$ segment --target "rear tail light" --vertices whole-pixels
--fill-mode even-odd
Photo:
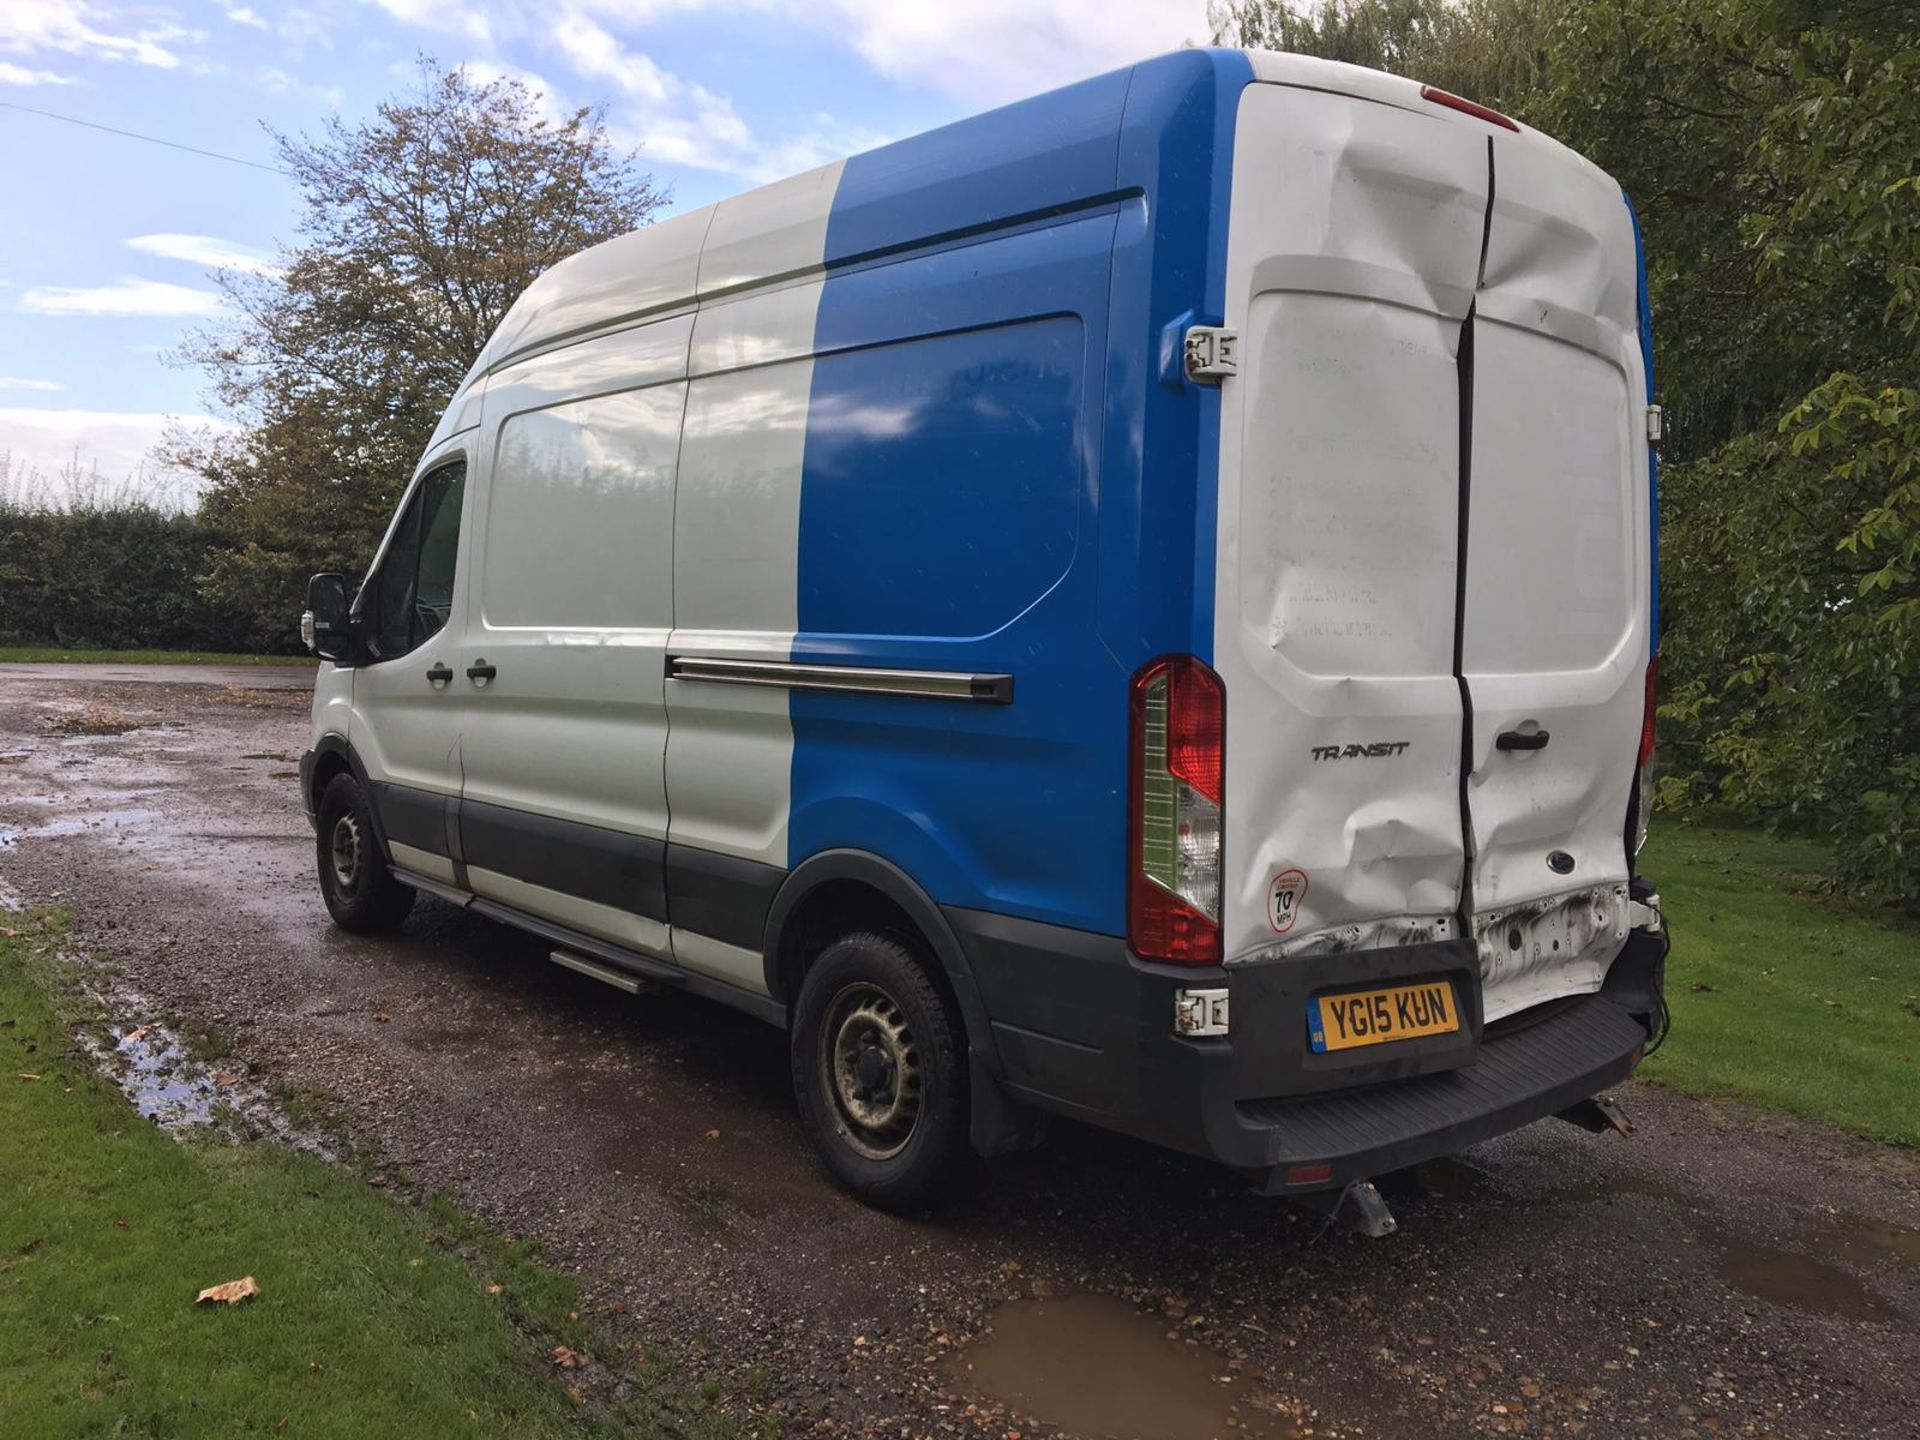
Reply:
[[[1179,656],[1155,661],[1134,675],[1131,688],[1131,785],[1129,819],[1130,869],[1128,891],[1128,936],[1134,952],[1145,959],[1200,965],[1220,962],[1222,811],[1224,780],[1224,693],[1218,676],[1193,657]]]
[[[1422,87],[1421,94],[1424,99],[1512,131],[1518,131],[1518,125],[1511,119],[1487,107],[1447,91],[1429,85]]]
[[[1643,722],[1637,758],[1636,787],[1632,816],[1631,855],[1637,856],[1647,840],[1652,802],[1656,732],[1657,685],[1659,660],[1657,653],[1650,661],[1646,671]]]

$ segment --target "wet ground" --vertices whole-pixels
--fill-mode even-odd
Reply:
[[[1920,1159],[1790,1120],[1631,1086],[1618,1094],[1639,1128],[1628,1140],[1548,1122],[1385,1185],[1401,1230],[1370,1242],[1254,1196],[1211,1166],[1068,1126],[1041,1153],[983,1166],[935,1217],[904,1222],[849,1203],[811,1170],[790,1105],[782,1036],[718,1007],[677,996],[631,998],[546,963],[544,946],[425,898],[398,937],[360,940],[333,931],[318,901],[294,775],[306,732],[303,672],[0,666],[0,903],[65,903],[77,913],[78,935],[155,1014],[122,1016],[119,1046],[152,1049],[162,1089],[184,1072],[172,1032],[138,1027],[171,1016],[181,1034],[215,1026],[234,1048],[194,1082],[189,1109],[212,1075],[288,1097],[331,1091],[393,1188],[446,1187],[503,1231],[538,1238],[581,1276],[608,1326],[722,1378],[729,1408],[779,1411],[787,1434],[1212,1437],[1542,1435],[1914,1436],[1920,1433]]]

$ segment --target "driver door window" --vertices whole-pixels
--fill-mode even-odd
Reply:
[[[456,460],[429,473],[414,489],[400,518],[373,587],[369,641],[377,659],[389,659],[412,651],[443,628],[451,612],[464,486],[465,462]]]

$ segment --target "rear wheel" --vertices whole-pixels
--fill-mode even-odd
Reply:
[[[860,932],[838,940],[821,953],[806,974],[795,1009],[791,1052],[793,1079],[803,1124],[828,1173],[844,1188],[866,1202],[893,1211],[917,1211],[938,1198],[967,1149],[966,1074],[961,1025],[921,959],[898,939]]]
[[[415,891],[391,877],[374,832],[370,802],[354,775],[343,772],[330,782],[323,793],[317,818],[317,862],[321,890],[332,919],[343,929],[359,934],[390,930],[402,922],[413,904]]]

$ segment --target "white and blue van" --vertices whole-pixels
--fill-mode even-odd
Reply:
[[[451,402],[357,596],[339,575],[314,578],[306,627],[322,657],[303,778],[327,906],[348,930],[396,925],[421,891],[539,935],[558,962],[627,990],[677,985],[788,1029],[800,1116],[833,1176],[877,1205],[924,1205],[961,1155],[1028,1145],[1045,1115],[1087,1121],[1219,1160],[1273,1193],[1331,1192],[1554,1113],[1592,1122],[1664,1025],[1659,901],[1633,870],[1644,828],[1657,636],[1650,343],[1635,218],[1615,181],[1553,140],[1454,96],[1380,73],[1281,54],[1191,50],[1158,58],[678,216],[568,258],[526,289]]]

